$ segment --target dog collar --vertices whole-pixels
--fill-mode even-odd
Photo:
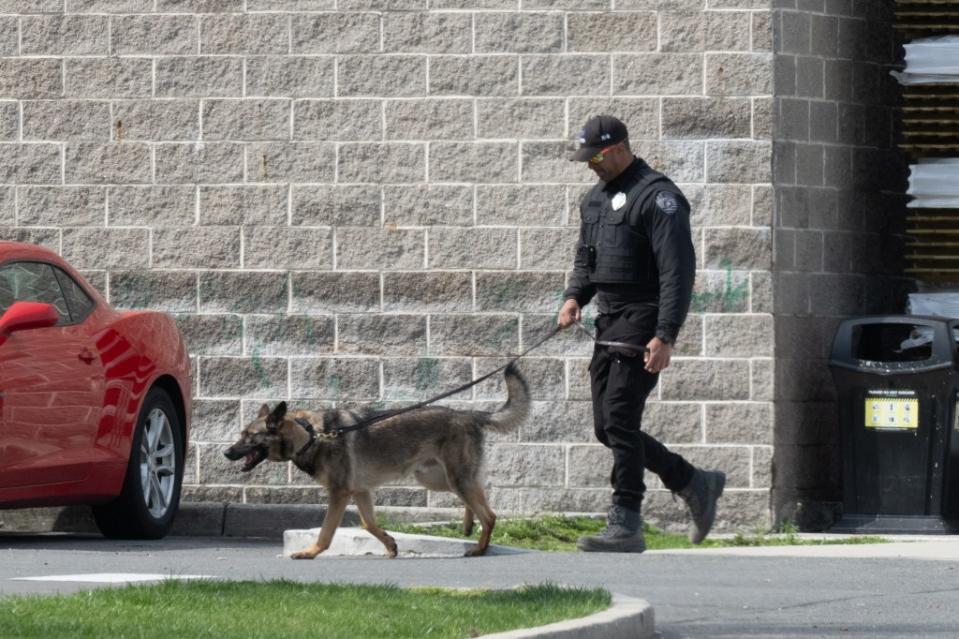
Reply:
[[[310,422],[304,418],[295,418],[294,421],[299,425],[306,430],[310,437],[309,441],[298,451],[294,455],[298,456],[305,452],[315,443],[317,436],[316,430]]]

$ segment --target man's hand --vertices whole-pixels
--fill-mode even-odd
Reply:
[[[581,309],[577,301],[571,298],[566,300],[559,313],[557,324],[560,329],[566,329],[574,323],[581,320]]]
[[[646,344],[648,351],[644,354],[645,370],[651,373],[658,373],[669,367],[673,345],[665,343],[658,337],[655,337]]]

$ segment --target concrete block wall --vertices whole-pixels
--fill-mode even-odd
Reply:
[[[152,308],[175,314],[193,352],[195,414],[184,498],[244,502],[318,502],[324,493],[286,466],[266,465],[244,476],[219,453],[264,401],[286,399],[298,407],[397,405],[429,396],[478,375],[543,335],[554,323],[577,235],[579,197],[593,180],[587,168],[565,160],[566,141],[592,113],[613,112],[629,123],[636,152],[677,180],[691,200],[699,268],[693,307],[674,360],[647,409],[647,428],[698,464],[721,468],[730,476],[719,519],[723,528],[760,525],[767,520],[773,439],[774,341],[772,252],[773,14],[767,0],[0,0],[0,237],[47,244],[67,257],[121,308]],[[520,432],[491,441],[488,464],[492,506],[509,511],[605,511],[611,455],[593,440],[586,368],[590,349],[582,337],[570,332],[550,342],[523,364],[534,394],[532,416]],[[451,498],[405,484],[382,489],[380,503],[426,507],[451,505]],[[683,521],[681,507],[652,479],[646,517],[664,523]],[[494,409],[504,397],[498,380],[453,398],[456,406]]]
[[[839,435],[835,391],[827,363],[837,324],[846,317],[868,314],[903,312],[908,281],[900,277],[903,251],[896,239],[904,219],[905,165],[894,144],[893,110],[900,89],[888,72],[899,56],[892,26],[894,4],[893,0],[776,0],[773,18],[775,58],[774,184],[776,201],[774,262],[776,379],[775,410],[774,507],[777,520],[791,519],[812,530],[830,525],[841,503]]]

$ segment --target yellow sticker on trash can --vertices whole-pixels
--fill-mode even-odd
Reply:
[[[919,400],[915,398],[887,397],[874,396],[865,398],[865,427],[883,429],[918,429],[919,417]]]

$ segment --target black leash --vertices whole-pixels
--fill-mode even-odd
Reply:
[[[348,426],[342,426],[317,433],[310,421],[298,417],[295,421],[306,430],[310,437],[309,441],[295,454],[300,455],[313,445],[317,438],[333,439],[344,433],[360,430],[378,422],[383,421],[407,412],[421,408],[440,400],[463,391],[482,382],[512,365],[517,361],[559,333],[561,329],[557,326],[551,332],[521,353],[513,357],[505,364],[476,379],[433,397],[411,405],[374,415]],[[649,350],[645,347],[623,342],[597,340],[578,320],[575,325],[591,339],[597,345],[626,350],[638,355]]]
[[[556,335],[561,330],[556,326],[551,332],[518,355],[510,359],[507,363],[480,377],[453,389],[418,403],[371,416],[352,425],[339,427],[328,431],[324,431],[318,436],[329,439],[334,438],[344,433],[363,429],[377,422],[386,420],[404,413],[421,408],[440,400],[463,391],[482,382],[507,368],[526,355]],[[311,437],[310,445],[315,440]]]

